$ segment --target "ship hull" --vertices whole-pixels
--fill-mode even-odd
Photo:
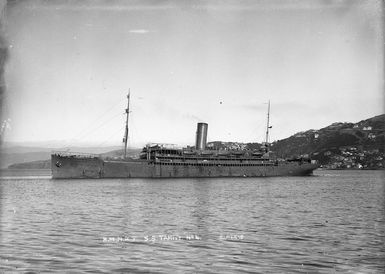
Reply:
[[[79,157],[73,156],[51,155],[52,177],[53,179],[84,178],[177,178],[218,177],[257,177],[280,176],[302,176],[311,175],[313,171],[319,165],[306,162],[284,162],[273,165],[229,165],[217,163],[211,165],[184,163],[175,164],[165,163],[158,163],[145,160],[128,160],[122,161],[102,159],[98,157]]]

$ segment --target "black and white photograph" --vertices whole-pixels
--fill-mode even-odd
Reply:
[[[385,76],[384,2],[380,0],[0,0],[0,273],[363,273],[385,273]]]

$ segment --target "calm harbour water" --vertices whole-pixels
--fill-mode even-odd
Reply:
[[[46,176],[9,176],[0,180],[1,215],[0,240],[0,272],[25,272],[118,273],[342,273],[383,273],[385,258],[385,192],[384,171],[316,171],[314,176],[302,177],[218,179],[167,179],[53,180]]]

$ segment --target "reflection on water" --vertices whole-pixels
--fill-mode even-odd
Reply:
[[[26,271],[45,272],[80,271],[162,273],[168,273],[172,270],[182,273],[232,273],[236,272],[261,273],[281,273],[285,272],[318,273],[348,272],[353,273],[383,273],[385,256],[384,241],[385,234],[384,217],[384,173],[380,171],[317,171],[315,176],[303,177],[219,179],[95,180],[51,180],[45,173],[43,177],[3,176],[1,182],[1,212],[0,271]]]

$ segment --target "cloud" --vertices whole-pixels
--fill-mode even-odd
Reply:
[[[129,33],[140,34],[145,34],[150,32],[149,30],[143,29],[132,29],[134,30],[129,30]]]
[[[22,5],[25,9],[42,10],[46,9],[50,10],[54,9],[55,10],[75,11],[74,12],[87,10],[92,11],[92,10],[99,11],[110,11],[114,12],[119,11],[134,11],[157,10],[166,10],[175,8],[175,4],[171,1],[170,3],[161,1],[158,2],[148,1],[135,2],[123,0],[86,0],[82,1],[72,0],[52,0],[48,1],[44,0],[30,0],[26,1],[20,0],[7,0],[13,5]]]

